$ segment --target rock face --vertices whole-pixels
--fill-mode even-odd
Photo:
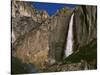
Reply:
[[[79,50],[79,48],[85,45],[90,43],[93,40],[97,38],[97,25],[96,16],[97,18],[96,13],[97,15],[96,10],[96,6],[77,6],[79,7],[75,7],[77,8],[73,10],[74,15],[73,28],[73,51],[75,51]],[[53,24],[51,24],[53,28],[51,28],[52,30],[49,35],[50,35],[49,38],[50,38],[49,41],[49,49],[50,47],[49,51],[50,57],[52,63],[56,61],[59,62],[57,61],[63,60],[64,52],[63,50],[65,49],[65,45],[64,44],[68,43],[64,41],[66,40],[65,39],[69,38],[65,36],[67,35],[68,37],[69,24],[70,18],[67,17],[70,17],[71,17],[71,13],[69,13],[69,16],[68,16],[68,12],[67,14],[66,12],[67,16],[63,15],[60,19],[60,16],[57,17],[59,17],[58,22],[55,18],[54,20],[55,20]],[[53,29],[54,27],[54,31]]]
[[[66,9],[67,12],[65,13],[62,14],[64,15],[58,13],[62,13],[60,12],[56,13],[60,15],[58,15],[53,17],[53,18],[50,24],[49,33],[49,61],[51,64],[61,62],[63,60],[64,52],[65,44],[66,40],[66,36],[68,32],[69,31],[67,31],[69,26],[68,26],[70,18],[72,13],[71,14],[71,10],[68,10]]]
[[[86,44],[87,44],[94,39],[98,38],[97,37],[97,10],[96,6],[81,6],[77,8],[74,13],[75,14],[74,19],[74,25],[73,26],[74,30],[73,28],[74,34],[74,50],[76,50],[80,47]]]
[[[25,16],[30,17],[35,21],[40,23],[44,21],[48,18],[48,15],[46,11],[38,10],[34,9],[32,5],[31,6],[31,2],[20,1],[16,0],[12,0],[12,17],[16,17]]]
[[[48,13],[47,15],[46,11],[40,11],[33,8],[30,2],[19,1],[17,0],[12,0],[12,16],[11,14],[12,22],[12,32],[14,33],[12,33],[15,37],[16,38],[12,38],[12,42],[14,39],[14,41],[22,35],[23,35],[28,32],[37,27],[43,22],[45,22],[45,21],[48,17]]]
[[[12,18],[12,27],[13,31],[12,29],[13,33],[11,33],[15,36],[15,40],[14,41],[20,37],[21,36],[29,32],[33,29],[39,26],[40,24],[39,23],[34,21],[34,19],[33,21],[31,17],[22,16],[24,17],[20,17]],[[12,39],[12,41],[13,41],[13,40]]]
[[[61,9],[58,10],[55,15],[51,16],[48,16],[47,12],[42,10],[38,10],[31,6],[31,2],[27,2],[12,0],[12,16],[11,14],[12,20],[12,56],[13,56],[20,59],[22,62],[23,63],[29,64],[30,63],[34,64],[35,66],[39,68],[39,72],[43,72],[66,71],[76,70],[92,69],[96,69],[97,63],[96,64],[97,60],[97,7],[95,6],[91,6],[83,5],[77,6],[73,9],[72,9],[65,7]],[[73,14],[72,29],[72,34],[73,38],[72,42],[73,46],[72,45],[73,53],[71,54],[67,57],[65,55],[67,51],[65,51],[67,46],[69,45],[68,40],[69,42],[68,37],[70,26],[70,21],[72,17]]]
[[[27,34],[26,34],[21,38],[17,40],[14,44],[16,51],[16,56],[21,59],[22,59],[23,62],[29,63],[33,63],[39,67],[39,68],[43,68],[45,64],[43,63],[47,63],[48,59],[47,61],[48,56],[47,58],[48,54],[48,32],[45,27],[41,26],[37,28]]]
[[[70,67],[68,65],[66,69],[62,70],[62,67],[58,67],[60,66],[59,65],[58,65],[53,66],[50,68],[47,69],[50,71],[59,71],[60,68],[60,71],[65,71],[63,70],[69,71],[69,69],[73,70],[76,68],[70,68],[75,66],[73,66],[73,62],[77,62],[76,65],[77,65],[76,70],[83,69],[81,68],[86,69],[96,69],[97,67],[97,38],[97,10],[96,6],[77,6],[73,11],[74,15],[73,24],[73,51],[72,55],[71,55],[65,59],[65,62],[68,63],[70,62]],[[54,25],[57,24],[57,27],[56,25],[53,33],[49,32],[52,34],[48,34],[51,36],[49,40],[51,42],[49,42],[51,46],[49,46],[50,50],[49,52],[51,59],[51,63],[59,62],[59,60],[62,60],[63,62],[63,58],[64,54],[63,51],[65,47],[65,45],[64,44],[68,42],[64,42],[66,41],[64,40],[68,38],[68,30],[69,30],[68,28],[70,24],[69,23],[70,20],[65,18],[65,19],[64,21],[62,17],[62,21],[61,18],[60,20],[59,18],[60,22],[58,20],[58,24],[57,23],[55,19],[55,21],[56,23],[50,24],[53,25]],[[63,25],[65,25],[64,27],[66,27],[65,32],[66,33],[64,33]],[[78,66],[78,62],[80,62],[80,66]],[[70,18],[71,16],[73,14],[70,14]],[[65,66],[64,65],[60,65],[61,66]],[[58,29],[56,28],[61,27]],[[66,34],[67,36],[67,37],[65,36]],[[68,19],[68,14],[67,17]],[[61,22],[61,25],[59,25],[60,24]],[[60,15],[59,17],[60,19]],[[63,42],[62,40],[63,38]],[[67,41],[69,41],[68,39]],[[83,64],[83,68],[82,66]],[[60,32],[57,32],[58,31]],[[84,61],[86,62],[83,62]]]
[[[49,21],[47,18],[48,18],[48,13],[47,15],[46,11],[42,11],[34,9],[29,2],[25,2],[21,1],[12,0],[12,17],[11,15],[12,19],[12,56],[14,56],[22,60],[22,62],[27,63],[32,63],[39,67],[40,68],[44,68],[45,63],[47,63],[48,49],[49,49],[48,46],[48,25],[47,25]],[[45,20],[46,18],[46,22]]]

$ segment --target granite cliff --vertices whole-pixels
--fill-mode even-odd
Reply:
[[[64,71],[79,70],[92,69],[96,69],[97,67],[97,7],[95,6],[81,5],[77,6],[73,9],[66,7],[63,8],[58,10],[53,16],[49,16],[47,12],[44,10],[38,10],[31,6],[31,2],[27,2],[12,0],[12,13],[11,17],[12,21],[12,59],[15,57],[19,59],[24,63],[29,64],[29,63],[33,64],[38,68],[38,72],[47,72]],[[72,48],[72,52],[70,55],[66,56],[67,52],[66,47],[70,43],[67,43],[68,39],[68,35],[70,31],[70,21],[72,25]],[[14,62],[14,60],[12,60],[12,64],[15,63]],[[16,65],[14,67],[13,65],[12,66],[12,68],[13,70]],[[72,15],[73,15],[73,19],[72,19]],[[73,20],[72,22],[71,19]],[[20,72],[15,72],[18,73]]]

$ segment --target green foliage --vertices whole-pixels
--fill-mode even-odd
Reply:
[[[65,13],[69,12],[69,9],[66,7],[63,8],[59,10],[61,13]]]
[[[94,58],[96,61],[97,57],[97,40],[95,40],[97,39],[93,40],[87,45],[80,47],[78,52],[74,53],[67,58],[65,59],[64,63],[71,62],[71,63],[80,62],[81,60],[92,61]]]

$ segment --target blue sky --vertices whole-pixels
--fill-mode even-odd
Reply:
[[[46,10],[50,16],[56,13],[57,9],[60,9],[64,7],[65,6],[69,7],[70,8],[74,8],[76,6],[73,4],[62,4],[54,3],[50,3],[38,2],[33,2],[32,5],[37,9],[41,9],[39,10],[43,9],[41,10]]]

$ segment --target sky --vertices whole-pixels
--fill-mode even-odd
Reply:
[[[35,9],[46,10],[50,16],[51,16],[56,13],[57,10],[63,8],[65,6],[69,7],[70,8],[74,8],[76,6],[73,4],[62,4],[54,3],[50,3],[38,2],[34,2],[32,3],[33,7],[37,8]]]

